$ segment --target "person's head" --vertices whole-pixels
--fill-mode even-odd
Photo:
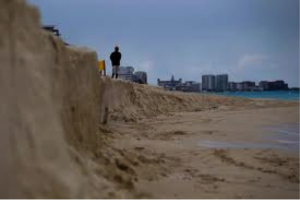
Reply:
[[[118,52],[119,51],[119,47],[117,46],[115,46],[115,51]]]

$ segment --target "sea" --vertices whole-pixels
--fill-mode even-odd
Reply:
[[[232,149],[279,149],[283,150],[299,152],[299,141],[300,137],[299,128],[299,123],[293,124],[279,124],[275,126],[263,128],[271,134],[262,138],[261,142],[257,143],[251,142],[228,142],[222,141],[206,140],[202,140],[198,142],[198,146],[209,148]]]
[[[299,91],[255,91],[251,92],[227,92],[217,93],[213,93],[211,94],[228,96],[241,97],[248,98],[269,99],[284,100],[293,101],[297,101],[300,99],[300,95]]]
[[[265,127],[266,131],[273,133],[272,135],[262,139],[267,142],[263,143],[244,143],[246,142],[235,143],[216,141],[200,141],[198,145],[210,148],[276,148],[290,150],[299,152],[299,141],[300,133],[299,129],[300,125],[298,122],[294,124],[279,124],[275,126],[271,127]],[[254,92],[234,92],[212,93],[218,95],[230,96],[239,97],[249,98],[256,99],[254,98],[263,99],[271,99],[289,101],[299,101],[300,97],[299,91],[264,91],[260,92],[256,91]]]

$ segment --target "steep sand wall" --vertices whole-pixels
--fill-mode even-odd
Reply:
[[[0,92],[0,128],[0,198],[106,198],[110,197],[119,198],[140,196],[134,189],[132,181],[132,174],[123,171],[120,163],[124,156],[124,152],[111,148],[107,143],[107,135],[112,133],[101,126],[106,109],[114,108],[118,109],[130,105],[130,109],[125,111],[134,112],[135,108],[131,100],[133,85],[128,84],[99,77],[97,70],[97,57],[95,52],[85,48],[67,47],[56,37],[40,28],[39,15],[38,11],[33,7],[28,6],[24,0],[0,0]]]
[[[97,60],[96,53],[87,49],[69,48],[64,46],[63,42],[40,28],[39,15],[36,9],[25,4],[24,0],[0,0],[0,59],[1,63],[0,72],[0,112],[1,129],[0,138],[0,170],[1,175],[0,188],[0,196],[14,198],[25,197],[93,197],[90,180],[96,181],[82,173],[72,158],[79,148],[85,151],[95,148],[99,134],[100,106],[100,100],[101,90],[96,68]],[[100,177],[96,182],[101,182]]]

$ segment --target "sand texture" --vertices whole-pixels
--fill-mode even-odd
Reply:
[[[198,141],[207,140],[238,142],[261,142],[261,136],[271,134],[262,127],[283,123],[294,123],[299,121],[299,102],[267,101],[170,92],[154,87],[113,80],[97,75],[97,54],[93,50],[65,45],[59,38],[41,29],[39,12],[22,0],[0,0],[0,128],[0,198],[259,198],[299,198],[299,152],[269,148],[265,149],[218,149],[198,146]]]

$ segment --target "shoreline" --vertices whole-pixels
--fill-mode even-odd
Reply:
[[[269,101],[273,101],[288,102],[300,102],[300,99],[296,100],[297,99],[293,100],[295,99],[277,99],[273,98],[275,99],[269,98],[248,98],[254,100],[258,100],[263,101],[264,100]]]
[[[241,92],[229,92],[221,93],[223,92],[217,93],[199,93],[202,94],[214,95],[218,96],[231,97],[243,98],[255,100],[265,100],[282,101],[286,101],[299,102],[300,100],[299,92],[294,92],[292,93],[297,93],[298,95],[292,98],[288,98],[288,95],[287,98],[281,97],[270,97],[268,96],[264,97],[262,96],[260,97],[246,96],[252,93],[253,94],[270,94],[271,92],[275,94],[276,94],[276,91],[255,92],[256,91],[250,92],[252,91],[243,91]],[[236,94],[241,94],[241,93],[246,95],[233,95]],[[289,92],[287,91],[277,91],[278,92]]]

